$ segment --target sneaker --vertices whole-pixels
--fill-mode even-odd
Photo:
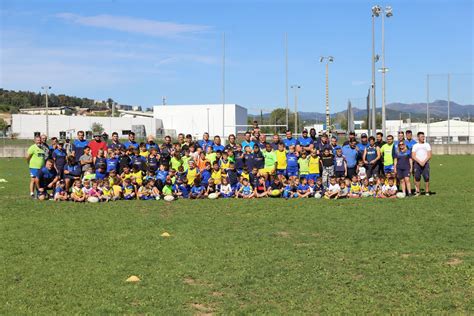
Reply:
[[[430,196],[430,194],[431,193],[427,192],[426,191],[425,196]]]
[[[30,193],[30,196],[33,200],[35,198],[35,194],[34,193]]]
[[[416,197],[420,196],[420,192],[415,192],[414,196]]]

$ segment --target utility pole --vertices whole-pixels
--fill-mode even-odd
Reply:
[[[334,61],[334,57],[332,56],[321,56],[319,60],[320,60],[321,63],[325,61],[326,61],[325,70],[326,88],[325,86],[326,94],[326,130],[330,131],[330,121],[329,100],[329,63],[335,62]]]
[[[222,35],[222,116],[222,135],[223,141],[225,138],[225,31]]]
[[[448,99],[447,109],[448,131],[448,144],[452,143],[451,142],[450,123],[450,103],[451,95],[450,97],[451,91],[450,87],[451,81],[451,76],[449,72],[447,75]]]
[[[41,88],[45,90],[45,97],[46,113],[45,111],[46,117],[46,136],[49,137],[49,117],[48,100],[48,90],[51,89],[51,86],[42,86]]]
[[[378,59],[378,55],[375,54],[375,18],[379,16],[381,11],[381,7],[377,5],[372,7],[372,61],[371,59],[372,65],[372,82],[371,86],[372,92],[372,136],[376,136],[376,90],[375,88],[376,84],[375,79],[376,81],[375,74],[375,64]]]
[[[289,34],[285,33],[285,84],[286,104],[286,128],[288,131],[289,127],[289,96],[288,85],[289,87],[288,78],[288,35]]]
[[[298,131],[298,112],[297,108],[298,96],[298,91],[296,91],[302,87],[298,85],[292,85],[291,88],[294,89],[294,96],[295,116],[295,136],[297,135]]]
[[[427,142],[429,142],[430,130],[430,123],[429,106],[430,98],[429,93],[430,95],[429,86],[429,79],[430,75],[428,74],[427,73],[426,82],[426,92],[427,94],[426,109],[427,134],[426,139],[427,137]]]

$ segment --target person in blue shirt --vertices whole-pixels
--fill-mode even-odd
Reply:
[[[135,134],[134,132],[130,132],[128,136],[128,141],[123,144],[126,149],[132,148],[135,149],[135,148],[137,149],[139,148],[139,144],[135,141]]]
[[[357,159],[360,160],[361,160],[364,152],[367,147],[369,146],[368,137],[366,133],[362,133],[361,136],[361,142],[357,143],[358,152],[358,156]]]
[[[300,183],[298,184],[297,189],[298,198],[306,198],[310,196],[311,192],[309,185],[308,186],[306,177],[301,177],[300,179]]]
[[[203,135],[203,139],[197,142],[198,146],[202,148],[203,152],[207,152],[207,147],[212,146],[213,146],[213,142],[210,140],[209,139],[209,133],[205,132]]]
[[[64,177],[66,185],[66,190],[68,191],[71,185],[74,181],[75,180],[80,179],[82,170],[82,166],[77,162],[73,156],[68,156],[66,159],[66,164],[64,170]]]
[[[312,138],[308,136],[308,131],[305,129],[304,129],[301,136],[297,139],[297,144],[301,146],[302,150],[304,150],[309,154],[312,150],[314,146],[314,142]]]
[[[99,180],[102,180],[106,178],[107,176],[106,166],[104,165],[99,165],[95,172],[96,177],[95,178]]]
[[[110,153],[108,158],[106,158],[106,172],[109,173],[113,170],[117,171],[118,169],[119,164],[119,160],[117,156],[113,153]]]
[[[293,145],[289,147],[289,151],[286,155],[287,163],[287,170],[286,168],[287,177],[289,178],[298,176],[298,171],[299,167],[298,162],[298,156],[295,152],[295,146]]]
[[[297,145],[297,141],[296,139],[292,137],[292,132],[289,130],[286,131],[286,136],[282,141],[285,145],[286,149],[289,149],[291,145],[292,146],[296,146]]]
[[[52,159],[48,159],[46,162],[44,167],[39,170],[36,179],[35,177],[36,186],[38,189],[38,199],[42,200],[49,199],[48,190],[52,190],[54,191],[57,181],[59,181],[59,177],[55,168],[54,167],[54,162]]]
[[[222,153],[225,149],[225,148],[221,143],[221,139],[218,135],[214,137],[214,142],[212,146],[214,152],[221,151]]]
[[[253,152],[248,145],[247,147],[246,145],[246,149],[243,154],[243,159],[245,166],[246,168],[247,166],[247,170],[252,170],[252,169],[254,165],[254,157]]]
[[[158,190],[159,188],[161,190],[165,182],[169,172],[168,171],[165,165],[160,165],[159,170],[156,171],[156,178],[158,186]]]
[[[346,160],[347,166],[347,174],[346,176],[351,179],[354,174],[356,174],[357,160],[357,156],[358,158],[359,151],[356,144],[356,140],[352,139],[348,145],[344,145],[342,148],[342,153]]]
[[[242,141],[242,148],[244,152],[246,151],[246,147],[250,147],[251,150],[253,150],[255,144],[254,141],[251,140],[251,134],[250,132],[246,132],[244,136],[244,141]]]
[[[205,189],[204,186],[202,186],[199,178],[195,178],[197,179],[194,179],[194,184],[191,189],[189,196],[190,199],[199,199],[204,198]]]
[[[125,148],[123,144],[121,143],[120,143],[118,134],[117,132],[113,132],[112,135],[112,141],[109,145],[108,143],[108,148],[111,148],[114,152],[116,149],[121,150]]]
[[[413,135],[411,130],[407,130],[405,134],[406,135],[405,144],[410,155],[413,147],[417,142],[417,141],[413,139]]]
[[[147,162],[146,158],[140,155],[139,153],[139,149],[134,149],[133,151],[133,155],[130,156],[131,160],[131,167],[138,166],[139,170],[145,171],[146,169],[146,162]]]
[[[59,142],[56,149],[52,152],[52,159],[54,160],[54,164],[60,178],[63,178],[64,170],[64,168],[66,164],[66,158],[67,154],[63,147],[64,144],[61,142]]]
[[[210,177],[211,179],[211,166],[210,162],[206,162],[204,170],[201,171],[201,177],[200,175],[201,181],[201,185],[207,187],[207,186],[209,182]]]
[[[77,134],[77,139],[73,141],[72,148],[76,161],[79,161],[80,157],[84,154],[84,148],[88,146],[89,142],[89,141],[85,139],[85,135],[84,131],[78,131]]]
[[[253,158],[253,168],[257,168],[260,172],[261,169],[264,169],[265,158],[262,152],[257,144],[254,145]]]
[[[153,147],[154,148],[158,151],[159,151],[159,145],[154,142],[154,139],[153,135],[149,135],[147,138],[146,149],[149,153]]]

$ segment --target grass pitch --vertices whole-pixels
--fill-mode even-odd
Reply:
[[[2,264],[0,272],[0,314],[145,313],[166,314],[289,314],[344,313],[389,313],[474,312],[474,271],[473,158],[469,156],[435,156],[432,162],[432,196],[397,200],[291,200],[275,199],[253,200],[152,201],[122,201],[106,204],[79,204],[32,201],[28,196],[28,173],[26,163],[21,159],[0,160],[0,178],[5,178],[9,183],[0,183],[0,253]],[[137,283],[124,282],[132,274],[142,279]],[[168,232],[172,237],[161,237],[162,232]]]

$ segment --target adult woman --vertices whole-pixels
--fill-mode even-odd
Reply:
[[[413,163],[411,157],[404,140],[398,142],[398,149],[396,152],[394,159],[394,171],[401,185],[402,191],[403,192],[408,195],[412,195],[411,194],[410,171],[412,170],[412,165]]]

